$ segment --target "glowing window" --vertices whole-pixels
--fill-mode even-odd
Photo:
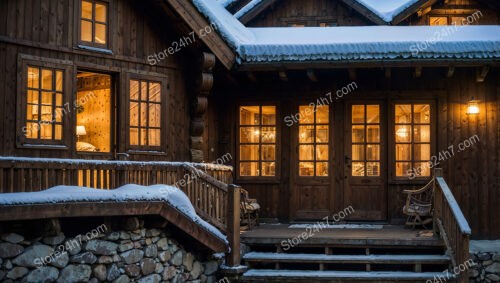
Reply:
[[[303,105],[299,107],[299,113],[303,113],[299,121],[298,151],[299,167],[299,176],[329,176],[329,107],[325,105],[316,107]]]
[[[143,147],[149,148],[160,147],[161,143],[161,109],[162,103],[161,84],[160,82],[141,80],[130,80],[130,91],[129,96],[130,100],[129,115],[129,130],[130,146]]]
[[[108,19],[108,5],[107,3],[91,0],[82,0],[81,3],[80,28],[80,41],[86,42],[98,45],[106,45],[107,41]]]
[[[276,108],[275,106],[259,106],[241,106],[239,109],[239,176],[276,176]]]
[[[448,19],[445,15],[444,17],[440,16],[430,16],[429,19],[429,25],[433,26],[440,25],[448,25]]]
[[[352,128],[351,143],[352,165],[352,176],[380,176],[380,154],[381,142],[380,131],[381,127],[380,122],[380,109],[379,105],[352,105],[351,112],[351,122]]]

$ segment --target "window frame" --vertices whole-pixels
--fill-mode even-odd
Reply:
[[[90,51],[112,54],[111,49],[111,42],[112,12],[112,0],[86,0],[84,1],[92,2],[93,6],[92,15],[92,41],[86,41],[82,40],[81,26],[82,16],[81,17],[82,9],[82,3],[84,0],[76,0],[75,18],[77,22],[75,25],[75,33],[77,36],[76,43],[78,48]],[[102,44],[95,42],[94,33],[95,35],[95,10],[94,8],[96,3],[104,4],[107,6],[106,17],[107,15],[106,30],[106,43]]]
[[[126,115],[119,117],[124,119],[122,123],[126,131],[125,134],[125,144],[126,152],[133,154],[166,155],[167,153],[168,135],[170,131],[168,127],[170,120],[170,113],[169,109],[168,80],[167,76],[147,75],[131,73],[125,76],[124,85],[125,94],[124,105],[124,114]],[[145,81],[150,82],[156,82],[160,83],[160,89],[161,93],[160,98],[161,99],[160,106],[160,111],[161,115],[160,122],[160,146],[152,146],[130,145],[130,138],[130,82],[131,80]]]
[[[23,129],[26,125],[27,109],[27,83],[28,81],[26,73],[29,67],[33,67],[44,68],[63,71],[63,109],[68,110],[66,104],[71,102],[73,98],[73,81],[72,77],[74,73],[74,64],[70,61],[20,54],[18,58],[17,66],[18,70],[17,81],[17,98],[16,103],[17,107],[16,114],[16,148],[52,149],[67,150],[71,148],[72,135],[71,126],[74,118],[70,110],[62,118],[62,138],[59,140],[34,139],[25,137]]]
[[[395,150],[396,142],[395,133],[396,135],[395,110],[395,106],[398,104],[411,104],[413,109],[413,105],[418,104],[430,104],[430,112],[430,157],[434,156],[436,152],[436,147],[438,142],[436,133],[437,125],[437,116],[436,107],[437,103],[433,100],[426,99],[422,100],[415,100],[407,99],[405,100],[394,100],[390,102],[390,111],[388,124],[389,142],[389,160],[388,164],[389,172],[389,182],[395,184],[407,184],[424,183],[432,178],[432,169],[430,175],[431,176],[416,176],[412,179],[408,176],[396,176],[396,155]],[[412,133],[414,124],[412,120],[410,132]],[[410,162],[415,162],[413,158],[413,148]],[[414,142],[412,137],[411,142],[412,147]]]
[[[248,181],[251,182],[278,182],[280,178],[280,173],[281,169],[280,165],[281,151],[281,130],[279,104],[273,101],[267,102],[246,102],[237,104],[235,111],[235,122],[236,127],[235,131],[236,139],[235,149],[236,155],[235,168],[235,172],[236,180],[242,182]],[[275,176],[241,176],[240,173],[240,125],[240,116],[239,112],[240,108],[245,106],[257,106],[261,107],[268,106],[275,106],[275,112],[276,120],[274,126],[276,131],[275,142]],[[261,167],[261,163],[266,161],[261,159],[260,155],[257,161]],[[262,127],[267,126],[260,124],[257,126]],[[262,144],[259,139],[259,148]],[[251,126],[249,125],[243,125],[246,126]]]
[[[459,17],[467,19],[468,16],[470,16],[470,14],[428,14],[426,24],[430,26],[431,21],[431,17],[446,17],[447,19],[447,25],[450,26],[454,26],[452,18],[457,17]],[[479,18],[477,21],[470,23],[466,24],[469,25],[479,25]],[[456,25],[459,26],[461,25]]]

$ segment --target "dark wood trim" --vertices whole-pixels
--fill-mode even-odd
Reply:
[[[216,252],[227,252],[227,243],[192,220],[175,208],[161,201],[129,201],[125,202],[89,202],[38,204],[17,205],[9,206],[0,206],[0,221],[26,220],[69,217],[88,217],[111,216],[140,215],[160,215],[168,221],[182,230],[207,247]]]

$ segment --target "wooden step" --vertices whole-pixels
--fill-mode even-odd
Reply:
[[[299,270],[283,270],[251,269],[243,274],[242,281],[247,282],[321,282],[325,281],[334,282],[338,280],[345,282],[344,280],[359,281],[365,282],[368,281],[379,281],[384,282],[393,281],[398,282],[402,281],[423,282],[437,278],[444,275],[447,280],[452,280],[457,279],[451,274],[449,274],[449,279],[443,272],[407,272],[399,271],[389,272],[387,271],[383,272],[373,271],[369,272],[351,271],[321,271]]]
[[[450,262],[450,257],[446,255],[336,255],[314,254],[301,254],[279,253],[251,252],[244,255],[243,259],[247,262],[273,262],[318,263],[361,263],[384,264],[446,264]]]

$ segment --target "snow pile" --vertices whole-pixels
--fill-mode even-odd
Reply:
[[[355,0],[359,3],[364,6],[382,19],[388,23],[392,21],[395,17],[404,11],[412,5],[420,0]]]
[[[248,3],[248,4],[241,8],[238,12],[234,14],[234,17],[238,18],[238,19],[245,15],[246,14],[256,6],[265,0],[253,0]]]
[[[166,185],[160,185],[144,186],[133,184],[128,184],[113,190],[96,189],[76,186],[58,186],[42,191],[36,192],[8,193],[0,194],[0,205],[16,205],[39,204],[61,203],[74,202],[102,202],[109,201],[114,202],[137,201],[164,201],[169,205],[173,207],[214,235],[227,243],[226,237],[216,228],[202,219],[198,216],[188,197],[180,189]]]

